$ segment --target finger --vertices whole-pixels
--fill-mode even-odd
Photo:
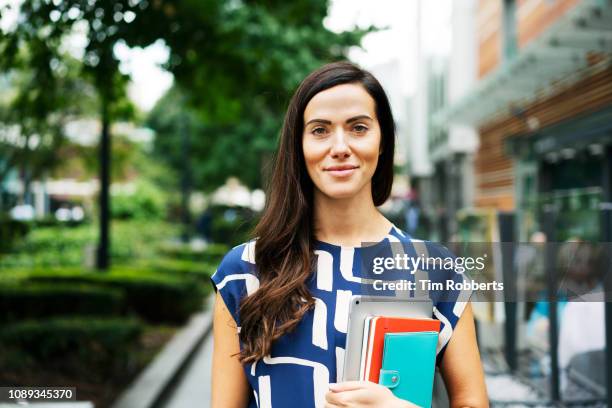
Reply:
[[[358,403],[368,403],[372,401],[374,396],[371,390],[363,389],[357,389],[359,390],[354,390],[350,392],[350,394],[351,402]]]
[[[368,385],[363,381],[344,381],[346,382],[334,383],[330,383],[329,385],[329,389],[334,392],[340,392],[354,390],[364,388]]]
[[[344,407],[345,407],[347,402],[347,398],[346,393],[335,393],[330,391],[326,393],[325,398],[326,402],[335,406]]]

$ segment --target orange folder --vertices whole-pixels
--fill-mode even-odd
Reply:
[[[365,357],[364,371],[361,378],[378,384],[380,371],[382,366],[382,362],[385,334],[390,333],[420,332],[431,331],[439,332],[441,321],[433,319],[425,319],[390,317],[373,317],[370,322],[368,345]]]

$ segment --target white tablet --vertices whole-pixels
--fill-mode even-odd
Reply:
[[[361,357],[363,342],[364,325],[365,319],[370,316],[406,317],[419,318],[431,318],[433,313],[433,305],[430,299],[402,299],[393,297],[371,296],[362,296],[356,295],[351,298],[345,356],[343,370],[342,381],[346,381],[359,380]]]

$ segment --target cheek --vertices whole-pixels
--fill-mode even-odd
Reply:
[[[306,164],[308,168],[314,166],[325,158],[326,150],[324,146],[320,143],[319,143],[305,139],[302,144],[304,159]]]
[[[381,141],[380,136],[377,135],[368,140],[364,140],[358,145],[356,147],[357,150],[362,159],[375,167],[378,161],[380,152],[380,145]]]

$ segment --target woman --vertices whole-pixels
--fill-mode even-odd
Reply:
[[[312,73],[299,86],[288,107],[263,215],[254,233],[257,239],[236,247],[227,254],[212,279],[218,292],[214,312],[214,341],[212,395],[212,408],[277,407],[414,407],[411,403],[396,398],[388,388],[369,382],[340,382],[348,313],[348,299],[362,290],[358,258],[363,242],[383,243],[400,241],[410,245],[411,240],[376,209],[389,197],[393,178],[394,124],[388,100],[378,81],[369,73],[347,62],[328,64]],[[446,384],[452,407],[483,407],[488,405],[474,330],[473,317],[469,303],[459,301],[461,293],[441,293],[434,302],[434,316],[442,321],[437,360]],[[443,255],[444,247],[430,245],[430,250]]]

